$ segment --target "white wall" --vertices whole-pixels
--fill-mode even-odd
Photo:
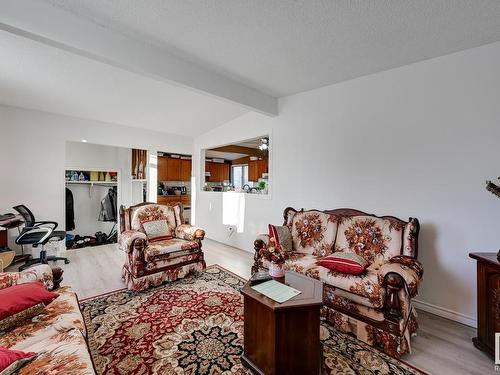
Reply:
[[[55,220],[64,228],[65,219],[64,212],[65,193],[64,174],[66,163],[66,141],[80,142],[83,138],[94,144],[105,144],[113,146],[154,150],[167,150],[174,152],[190,154],[192,150],[192,138],[87,120],[4,106],[0,106],[0,212],[10,212],[12,206],[23,203],[30,207],[38,220]],[[10,246],[15,247],[12,239],[10,239]],[[14,230],[9,235],[15,235]]]
[[[267,223],[282,223],[282,210],[288,206],[325,209],[352,207],[380,215],[391,214],[405,219],[411,216],[419,218],[421,223],[419,258],[423,263],[425,271],[424,280],[418,299],[423,302],[422,307],[474,326],[476,314],[476,281],[475,262],[468,257],[469,251],[497,251],[500,244],[500,201],[485,189],[485,180],[499,176],[500,146],[500,42],[422,62],[284,98],[280,103],[280,115],[272,119],[253,113],[238,118],[200,137],[195,140],[195,176],[200,187],[200,149],[271,133],[272,154],[271,171],[272,196],[268,200],[248,197],[246,203],[245,232],[228,237],[221,215],[221,193],[199,192],[196,205],[196,224],[206,228],[208,237],[251,251],[255,235],[266,228]]]

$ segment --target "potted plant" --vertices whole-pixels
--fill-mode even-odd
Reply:
[[[277,245],[274,238],[271,237],[267,246],[263,247],[260,251],[260,254],[262,257],[270,262],[269,271],[270,276],[277,278],[284,277],[284,270],[283,266],[285,262],[288,258],[288,254],[279,244]]]

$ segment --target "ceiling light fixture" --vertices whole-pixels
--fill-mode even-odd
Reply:
[[[264,151],[269,149],[269,138],[267,137],[261,138],[261,143],[258,147],[259,149]]]
[[[81,142],[86,143],[88,142],[86,139],[82,139]]]

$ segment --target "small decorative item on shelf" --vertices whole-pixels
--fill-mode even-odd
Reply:
[[[285,251],[280,245],[276,245],[275,240],[272,236],[269,240],[268,246],[263,248],[260,250],[262,257],[270,262],[269,268],[269,272],[270,276],[277,278],[284,277],[284,269],[283,267],[285,262],[288,258],[288,255]]]

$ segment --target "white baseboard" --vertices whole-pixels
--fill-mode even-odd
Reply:
[[[477,322],[476,318],[445,308],[425,302],[416,300],[412,300],[413,306],[418,309],[450,320],[455,321],[468,326],[475,328],[477,328]]]

